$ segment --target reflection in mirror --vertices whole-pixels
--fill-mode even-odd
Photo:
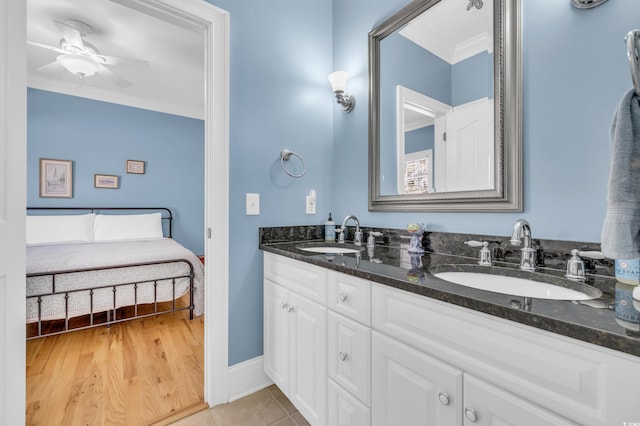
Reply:
[[[488,0],[469,4],[455,0],[416,0],[370,33],[370,211],[521,211],[520,47],[519,0]]]

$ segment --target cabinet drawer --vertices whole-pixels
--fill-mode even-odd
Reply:
[[[357,399],[343,389],[329,378],[328,393],[328,424],[334,426],[369,426],[371,422],[370,417],[370,409]]]
[[[264,278],[269,279],[282,286],[321,304],[326,306],[327,296],[327,270],[319,267],[301,262],[271,253],[265,251],[264,256]]]
[[[370,402],[370,385],[371,381],[370,358],[370,346],[371,332],[369,328],[329,310],[328,321],[328,373],[331,378],[368,406]]]
[[[367,325],[371,325],[371,283],[363,279],[332,271],[330,271],[328,277],[328,306],[329,308],[363,324]]]

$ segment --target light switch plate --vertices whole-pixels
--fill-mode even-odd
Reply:
[[[260,195],[252,193],[246,193],[246,215],[260,215]]]

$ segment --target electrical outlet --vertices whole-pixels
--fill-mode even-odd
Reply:
[[[306,214],[316,214],[316,206],[315,197],[310,196],[306,196]]]

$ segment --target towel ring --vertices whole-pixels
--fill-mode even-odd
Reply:
[[[298,154],[287,149],[283,149],[280,154],[281,160],[281,166],[284,172],[291,177],[296,178],[300,178],[305,174],[306,170],[306,164],[302,157]],[[300,159],[301,163],[302,161],[303,169],[300,174],[296,174],[289,171],[285,166],[284,162],[289,160],[292,155]]]
[[[632,30],[626,35],[625,39],[627,46],[628,52],[628,57],[630,64],[633,84],[636,94],[640,97],[640,56],[639,58],[640,50],[640,30]]]

